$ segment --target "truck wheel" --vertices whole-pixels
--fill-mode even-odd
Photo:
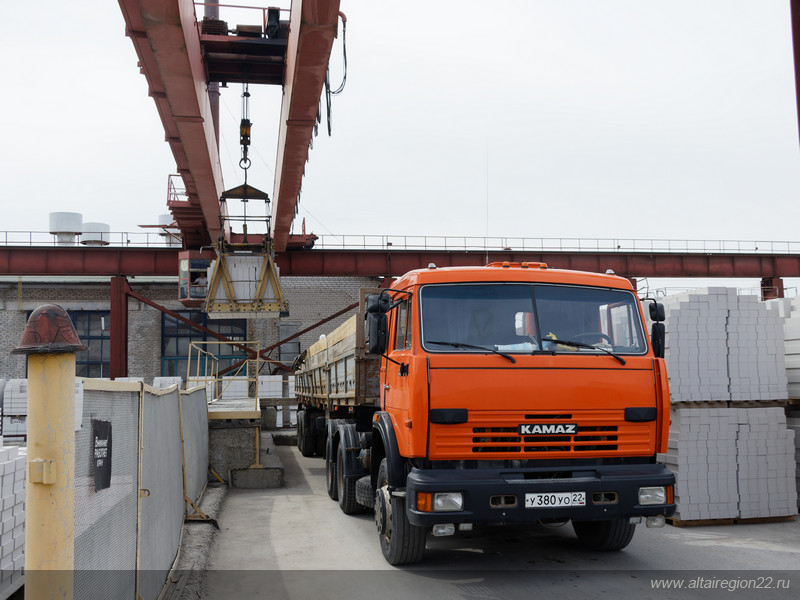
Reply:
[[[304,427],[303,427],[305,411],[298,411],[297,415],[296,434],[296,444],[302,455],[303,452],[304,432]]]
[[[328,436],[326,441],[325,448],[326,481],[327,493],[332,500],[338,500],[336,469],[336,458],[333,454],[333,445],[331,436]]]
[[[315,443],[315,454],[324,458],[326,449],[326,440],[327,438],[325,430],[321,433],[319,433],[314,437]]]
[[[298,412],[298,446],[303,457],[311,457],[314,455],[315,447],[315,437],[311,431],[311,424],[308,411],[302,411],[302,417]]]
[[[408,521],[405,511],[405,499],[397,496],[390,496],[388,489],[388,471],[387,460],[383,459],[379,467],[374,506],[376,526],[378,530],[381,550],[388,563],[392,565],[397,565],[415,563],[421,560],[424,554],[427,530],[413,525]]]
[[[356,500],[356,480],[353,478],[345,478],[345,448],[344,441],[341,439],[337,452],[337,457],[335,469],[337,488],[337,497],[341,510],[346,514],[358,514],[364,512],[364,507],[359,504]]]
[[[630,523],[627,518],[617,518],[604,521],[593,521],[573,522],[573,527],[581,543],[590,549],[602,551],[615,551],[623,549],[631,542],[635,529],[635,525]]]

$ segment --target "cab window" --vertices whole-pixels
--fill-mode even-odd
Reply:
[[[410,313],[408,309],[409,302],[405,300],[396,307],[395,341],[394,350],[409,350],[411,347],[411,322]]]

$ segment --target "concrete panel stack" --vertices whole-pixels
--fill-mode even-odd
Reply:
[[[3,393],[3,437],[24,436],[27,432],[27,379],[12,379],[7,381]]]
[[[26,448],[8,447],[0,447],[0,500],[2,507],[0,514],[0,597],[6,598],[24,584],[23,568],[24,564],[25,516],[25,494]]]

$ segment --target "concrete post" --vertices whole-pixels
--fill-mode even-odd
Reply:
[[[46,305],[36,309],[29,318],[19,347],[11,352],[28,354],[28,417],[27,422],[28,442],[26,500],[25,570],[25,597],[34,599],[53,598],[71,600],[73,596],[74,544],[75,387],[75,351],[88,350],[80,341],[65,309],[55,305]]]

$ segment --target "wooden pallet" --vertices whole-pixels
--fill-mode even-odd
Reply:
[[[715,408],[756,408],[785,407],[793,403],[800,404],[800,401],[795,402],[791,400],[775,400],[751,401],[694,401],[672,402],[670,408],[677,409],[685,409],[700,408],[704,409]]]
[[[738,518],[716,519],[683,520],[672,517],[667,517],[665,521],[675,527],[692,527],[722,525],[743,524],[761,524],[787,522],[793,521],[797,515],[791,515],[789,516],[763,517],[759,518]]]

